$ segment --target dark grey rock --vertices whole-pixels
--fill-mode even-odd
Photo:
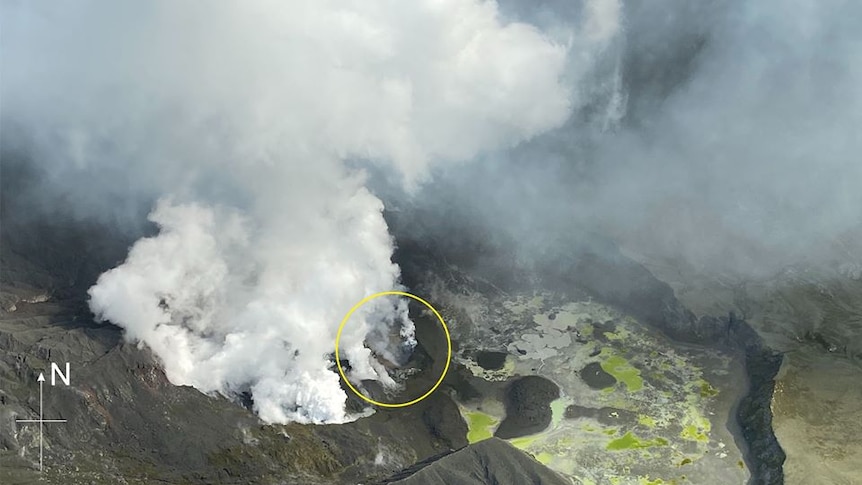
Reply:
[[[616,379],[611,375],[602,369],[601,365],[597,361],[586,365],[580,372],[581,379],[590,387],[594,389],[602,389],[610,387],[616,384]]]
[[[496,437],[508,439],[536,433],[541,431],[548,427],[552,418],[551,401],[558,398],[560,394],[559,387],[551,381],[541,376],[527,376],[518,379],[511,383],[506,391],[504,400],[506,412],[506,417],[500,424],[495,433]]]
[[[499,370],[504,366],[507,354],[506,352],[490,351],[480,351],[475,358],[478,365],[487,370]]]

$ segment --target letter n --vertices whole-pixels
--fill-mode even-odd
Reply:
[[[52,370],[51,377],[51,385],[54,386],[56,385],[56,376],[59,376],[61,380],[65,385],[70,386],[70,364],[67,362],[65,365],[65,376],[61,371],[57,364],[52,362],[51,365]]]

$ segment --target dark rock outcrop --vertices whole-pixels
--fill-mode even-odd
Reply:
[[[506,412],[506,417],[500,424],[495,433],[495,437],[509,439],[536,433],[542,431],[550,424],[552,417],[550,403],[560,395],[559,387],[551,381],[541,376],[526,376],[513,381],[506,390],[504,401]]]
[[[594,389],[602,389],[610,387],[616,384],[616,378],[604,371],[598,362],[593,362],[586,365],[580,372],[581,379],[590,387]]]
[[[499,370],[504,366],[507,354],[506,352],[490,351],[480,351],[475,358],[478,365],[487,370]]]
[[[765,349],[750,349],[746,355],[746,367],[749,377],[749,391],[740,402],[737,409],[737,419],[747,446],[747,455],[752,477],[750,482],[754,485],[779,485],[784,483],[782,468],[786,456],[773,432],[771,405],[775,384],[774,380],[782,361],[782,356]]]

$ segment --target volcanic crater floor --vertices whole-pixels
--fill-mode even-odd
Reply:
[[[734,405],[746,390],[746,376],[740,361],[719,350],[680,344],[667,338],[617,310],[591,300],[573,301],[554,293],[491,297],[477,293],[441,293],[434,297],[452,306],[449,324],[458,347],[454,360],[462,375],[452,394],[468,427],[467,440],[473,444],[494,436],[505,438],[516,447],[533,455],[537,460],[579,484],[625,484],[746,483],[750,477],[735,435]],[[538,375],[531,384],[524,381]]]

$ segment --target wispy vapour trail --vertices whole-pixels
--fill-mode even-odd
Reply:
[[[862,136],[862,31],[856,27],[862,20],[862,8],[854,2],[802,0],[792,2],[729,0],[705,3],[668,0],[653,2],[627,2],[623,8],[622,29],[600,69],[579,86],[589,96],[569,123],[534,139],[507,154],[491,156],[463,170],[450,170],[426,196],[443,191],[454,203],[471,209],[473,222],[516,239],[526,259],[545,250],[553,233],[589,230],[603,232],[643,257],[708,277],[719,275],[736,280],[768,278],[792,265],[837,269],[858,277],[862,268]],[[539,19],[553,17],[541,12],[566,10],[553,0],[532,14]],[[617,111],[614,100],[623,100]]]

